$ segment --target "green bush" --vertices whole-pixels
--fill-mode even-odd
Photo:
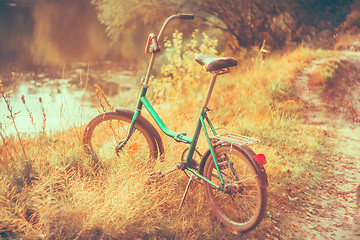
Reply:
[[[216,46],[219,40],[210,38],[206,33],[198,34],[198,30],[195,30],[192,34],[191,39],[185,42],[183,38],[183,33],[176,30],[173,35],[171,40],[165,40],[165,56],[167,63],[163,64],[161,68],[160,73],[156,78],[151,81],[155,90],[157,97],[163,98],[168,97],[180,92],[191,93],[190,89],[197,89],[197,87],[203,83],[202,79],[209,79],[209,76],[204,72],[200,66],[196,64],[194,60],[196,55],[200,53],[204,54],[213,55],[217,54]]]

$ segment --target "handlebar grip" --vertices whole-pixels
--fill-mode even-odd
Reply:
[[[155,35],[152,39],[153,47],[153,52],[156,53],[160,52],[160,48],[158,43],[157,38]]]
[[[180,19],[184,19],[193,20],[194,18],[194,14],[187,14],[179,13]]]
[[[160,48],[158,43],[156,35],[154,33],[150,33],[148,37],[148,38],[145,49],[145,53],[156,53],[160,52]],[[152,41],[152,45],[151,43]]]

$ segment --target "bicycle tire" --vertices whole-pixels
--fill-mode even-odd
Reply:
[[[92,155],[92,158],[97,162],[105,162],[113,158],[120,158],[121,160],[130,159],[140,161],[140,163],[146,163],[146,167],[152,168],[158,155],[158,151],[157,142],[154,136],[157,135],[152,131],[155,131],[150,123],[148,123],[146,119],[141,116],[138,117],[135,126],[135,130],[131,137],[124,146],[118,153],[115,149],[121,141],[124,141],[128,133],[130,125],[132,120],[133,112],[129,110],[122,110],[124,111],[110,112],[101,114],[92,119],[85,128],[83,140],[84,149],[87,154]]]
[[[260,180],[247,154],[237,147],[227,145],[217,147],[215,151],[221,174],[224,180],[225,186],[225,191],[220,191],[207,182],[204,184],[206,200],[212,212],[228,230],[234,233],[245,232],[252,230],[259,224],[263,217],[266,210],[267,198],[267,189],[261,186]],[[204,177],[212,181],[221,186],[220,180],[211,154],[206,161],[204,169]]]

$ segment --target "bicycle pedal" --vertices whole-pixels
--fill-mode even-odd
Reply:
[[[162,172],[160,171],[155,171],[157,172],[150,173],[146,182],[148,184],[154,183],[158,181],[158,180],[164,176]]]
[[[149,176],[151,177],[155,176],[154,177],[160,176],[158,175],[163,175],[161,171],[157,171],[155,172],[149,173]]]

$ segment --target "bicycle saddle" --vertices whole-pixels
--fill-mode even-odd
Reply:
[[[203,54],[199,54],[195,57],[195,61],[204,67],[205,71],[208,72],[218,71],[219,70],[235,66],[237,66],[237,62],[234,58],[230,57],[216,57]]]

